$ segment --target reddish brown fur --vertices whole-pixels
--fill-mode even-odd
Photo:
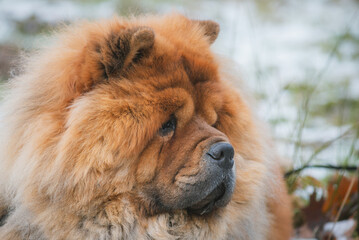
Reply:
[[[0,209],[13,208],[4,226],[0,228],[0,239],[22,239],[29,235],[31,239],[174,239],[178,237],[185,239],[289,239],[291,231],[290,206],[275,154],[265,133],[253,116],[245,99],[229,85],[219,66],[219,60],[210,51],[210,45],[216,38],[219,30],[218,25],[210,21],[192,21],[178,14],[161,17],[146,17],[135,20],[115,19],[98,23],[83,23],[66,29],[59,33],[55,45],[41,52],[29,62],[23,74],[12,80],[12,86],[1,109],[4,113],[1,138],[4,143],[0,150],[0,197],[4,198]],[[218,209],[206,216],[189,215],[186,210],[167,208],[181,202],[182,193],[177,191],[183,182],[195,184],[195,177],[201,170],[202,153],[215,141],[229,141],[235,149],[236,173],[236,187],[232,199],[226,207]],[[178,121],[176,132],[164,137],[157,135],[158,130],[173,113]],[[160,194],[161,201],[154,200],[156,194]]]

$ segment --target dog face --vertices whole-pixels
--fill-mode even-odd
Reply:
[[[127,192],[140,203],[146,215],[151,215],[183,209],[195,214],[204,214],[223,206],[229,202],[234,190],[235,180],[234,148],[222,126],[231,120],[235,121],[230,99],[226,99],[218,74],[216,65],[209,49],[210,45],[217,36],[219,28],[216,23],[208,21],[193,21],[183,18],[178,32],[174,29],[169,29],[175,34],[188,34],[188,30],[183,28],[188,26],[194,29],[200,29],[194,39],[185,43],[176,41],[162,34],[164,26],[154,24],[153,28],[137,26],[119,26],[119,29],[112,29],[108,36],[87,46],[88,63],[94,63],[95,68],[89,70],[92,82],[78,82],[76,86],[81,92],[81,96],[75,99],[70,107],[64,135],[60,143],[60,155],[58,164],[67,169],[73,169],[68,189],[78,189],[82,185],[90,186],[94,195],[111,196]],[[78,184],[86,180],[86,184]]]
[[[102,208],[104,204],[126,198],[133,204],[140,215],[151,216],[162,213],[181,211],[195,215],[207,215],[224,207],[233,199],[237,202],[245,202],[253,196],[262,168],[254,163],[260,160],[261,156],[256,144],[256,136],[249,110],[239,95],[222,81],[216,60],[210,50],[211,43],[216,39],[219,29],[216,23],[209,21],[193,21],[178,15],[162,19],[156,18],[147,21],[115,21],[110,24],[88,25],[81,27],[88,39],[78,42],[78,38],[72,34],[64,43],[72,50],[53,60],[59,66],[63,66],[63,73],[67,75],[55,83],[62,86],[53,94],[62,100],[60,115],[65,119],[57,124],[63,127],[56,132],[53,162],[39,175],[36,171],[32,177],[34,185],[41,181],[39,201],[45,202],[49,199],[55,199],[61,209],[70,205],[74,209],[84,209],[86,205],[94,209]],[[243,158],[251,159],[245,166],[238,160]],[[28,196],[33,198],[34,191],[29,187]]]

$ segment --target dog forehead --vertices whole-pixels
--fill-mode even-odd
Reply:
[[[159,90],[171,87],[178,87],[186,89],[191,93],[198,83],[209,82],[219,82],[218,68],[213,57],[209,57],[198,52],[194,52],[188,53],[181,49],[174,50],[169,48],[166,52],[163,52],[156,50],[161,47],[156,46],[156,48],[152,51],[150,56],[142,61],[139,65],[134,67],[133,70],[128,72],[126,78],[133,80],[135,82],[140,82],[145,85],[151,86],[156,89]]]
[[[178,95],[168,94],[162,93],[163,97],[158,98],[158,94],[153,95],[154,91],[159,93],[166,89],[183,89],[187,94],[182,98],[191,98],[191,101],[195,103],[196,108],[209,108],[206,103],[211,102],[203,99],[209,97],[213,98],[218,92],[216,86],[220,84],[218,69],[215,59],[211,52],[208,44],[197,49],[189,48],[189,42],[184,40],[177,39],[176,41],[163,35],[162,32],[158,33],[155,28],[155,42],[148,56],[142,59],[138,64],[134,65],[131,70],[126,73],[126,81],[120,78],[114,80],[127,89],[126,93],[130,95],[148,99],[149,95],[152,100],[150,102],[163,102],[163,106],[172,102],[174,97],[178,100]]]
[[[196,85],[197,83],[210,82],[217,82],[218,80],[217,66],[214,63],[213,59],[205,57],[200,55],[196,56],[186,54],[181,58],[184,69],[188,77],[193,85]]]

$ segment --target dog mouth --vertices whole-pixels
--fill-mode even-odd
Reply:
[[[226,205],[229,202],[225,200],[226,196],[230,195],[232,194],[227,191],[225,183],[221,183],[211,192],[201,200],[193,205],[187,208],[187,212],[198,215],[204,215],[210,213],[214,208]]]

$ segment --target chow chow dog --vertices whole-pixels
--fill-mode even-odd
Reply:
[[[24,61],[19,74],[11,79],[3,97],[0,128],[0,239],[204,239],[289,239],[291,234],[290,205],[274,148],[264,128],[251,111],[246,91],[241,88],[235,89],[231,83],[239,80],[227,72],[225,61],[213,54],[210,49],[219,32],[219,25],[212,21],[191,20],[177,13],[164,16],[149,16],[131,19],[116,18],[96,23],[83,22],[60,30],[48,46],[42,48]]]

